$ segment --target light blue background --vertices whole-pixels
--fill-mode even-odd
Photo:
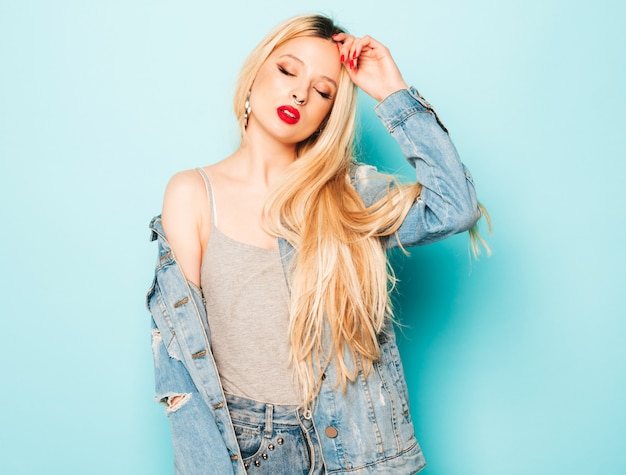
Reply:
[[[401,343],[417,433],[428,459],[427,475],[626,474],[626,329],[624,305],[626,133],[625,3],[620,1],[411,1],[223,2],[216,7],[205,1],[0,1],[0,239],[3,271],[0,281],[1,339],[0,473],[7,474],[172,474],[167,418],[152,398],[152,367],[147,313],[142,300],[151,278],[156,246],[149,244],[147,222],[159,211],[165,183],[175,171],[214,162],[230,152],[238,140],[230,105],[234,79],[246,54],[270,27],[292,14],[311,11],[331,13],[355,34],[370,34],[388,45],[406,78],[434,104],[450,131],[494,220],[493,257],[470,263],[465,235],[415,251],[397,267],[401,282],[398,303],[405,328]],[[364,97],[360,109],[364,152],[389,169],[407,172],[391,140],[372,114],[373,101]]]

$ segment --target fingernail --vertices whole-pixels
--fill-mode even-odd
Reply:
[[[340,62],[343,63],[345,60],[345,56],[342,54],[340,58]]]
[[[350,60],[350,69],[353,69],[354,64],[353,60]]]
[[[356,52],[356,50],[353,55],[353,59],[355,59],[357,55]]]

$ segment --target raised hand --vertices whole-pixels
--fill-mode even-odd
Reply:
[[[339,49],[340,59],[347,70],[353,82],[365,92],[377,101],[381,101],[389,95],[394,92],[408,87],[403,78],[388,49],[382,44],[368,35],[361,38],[341,33],[332,37]]]

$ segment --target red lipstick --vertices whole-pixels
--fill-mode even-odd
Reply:
[[[286,123],[292,125],[297,123],[300,119],[300,115],[298,110],[288,105],[284,105],[277,108],[277,112],[280,119]]]

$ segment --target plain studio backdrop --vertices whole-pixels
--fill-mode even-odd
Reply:
[[[168,1],[0,0],[0,239],[3,271],[0,279],[1,361],[0,472],[4,474],[68,474],[165,475],[173,472],[167,419],[154,399],[148,313],[143,302],[156,258],[156,244],[148,242],[148,222],[160,209],[165,184],[175,171],[213,163],[233,151],[238,137],[231,102],[234,82],[244,57],[272,26],[290,16],[306,12],[328,13],[357,35],[371,34],[390,48],[408,83],[415,85],[436,108],[475,179],[480,198],[494,218],[493,256],[471,262],[466,234],[393,258],[400,282],[395,300],[403,327],[400,339],[416,430],[428,462],[425,475],[626,474],[626,313],[624,309],[626,133],[625,2],[615,1],[514,0],[510,1],[278,1],[250,2]],[[359,112],[362,157],[390,171],[411,175],[394,143],[372,112],[374,102],[361,94]]]

